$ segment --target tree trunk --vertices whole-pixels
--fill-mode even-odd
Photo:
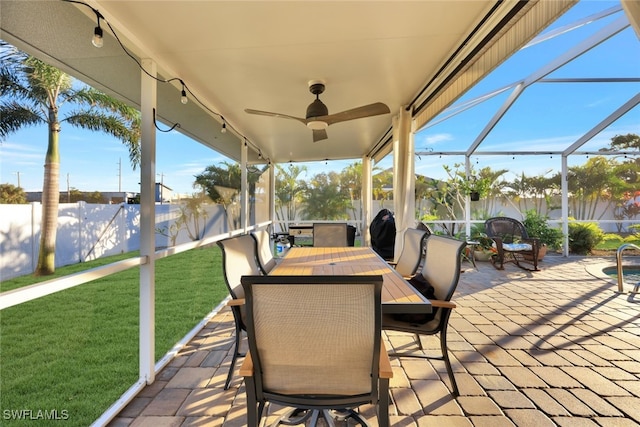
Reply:
[[[55,271],[55,257],[59,199],[59,171],[60,167],[59,160],[59,124],[55,120],[49,130],[49,139],[48,148],[45,160],[44,171],[44,180],[42,192],[42,213],[40,243],[38,261],[35,274],[39,276],[44,275],[52,275]]]

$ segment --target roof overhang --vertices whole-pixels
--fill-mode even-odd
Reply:
[[[106,19],[125,49],[121,46],[103,20],[105,40],[101,50],[89,43],[97,18],[91,7],[64,1],[23,1],[1,0],[0,37],[23,50],[58,67],[86,83],[139,107],[142,72],[138,64],[143,57],[156,62],[159,79],[173,81],[158,84],[157,118],[167,124],[180,123],[179,131],[235,160],[240,160],[242,145],[248,141],[250,163],[267,158],[274,162],[350,159],[387,152],[392,118],[403,108],[411,108],[418,128],[438,113],[575,3],[575,0],[545,1],[188,1],[92,1],[88,3]],[[295,120],[246,114],[245,108],[264,110],[302,118],[314,97],[308,90],[308,80],[324,79],[327,88],[320,97],[331,114],[379,101],[388,105],[392,113],[334,124],[327,128],[328,139],[312,143],[311,130]],[[181,80],[188,86],[190,102],[184,106],[180,101]],[[223,120],[228,131],[221,133]]]

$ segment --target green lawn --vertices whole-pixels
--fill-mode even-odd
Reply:
[[[126,271],[1,311],[0,316],[0,407],[1,425],[17,426],[62,424],[72,426],[88,426],[94,421],[138,379],[138,301],[139,268],[133,268]],[[197,249],[156,261],[156,361],[160,358],[227,295],[221,268],[221,253],[216,245],[207,248]],[[30,411],[31,417],[37,417],[39,411],[56,411],[66,419],[58,421],[9,419],[11,411]],[[86,263],[59,268],[55,276],[66,275],[126,258],[129,254]],[[1,283],[4,291],[40,281],[32,277],[21,277]],[[53,277],[49,276],[39,280],[48,280]]]
[[[629,243],[634,244],[640,247],[640,237],[635,234],[624,236],[614,233],[608,233],[604,235],[604,240],[595,247],[599,250],[615,251],[623,244]]]

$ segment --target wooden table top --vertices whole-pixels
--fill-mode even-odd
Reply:
[[[292,247],[287,253],[283,259],[271,270],[270,275],[383,275],[382,304],[384,313],[429,313],[433,310],[430,302],[412,286],[372,249],[368,247]]]

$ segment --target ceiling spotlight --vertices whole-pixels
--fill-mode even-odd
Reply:
[[[226,126],[226,122],[223,122],[221,130],[221,134],[222,132],[223,134],[227,132]]]
[[[92,44],[97,48],[101,48],[103,45],[103,31],[101,27],[100,26],[100,20],[101,16],[99,12],[96,11],[97,23],[97,25],[94,30],[94,34],[92,38]]]

